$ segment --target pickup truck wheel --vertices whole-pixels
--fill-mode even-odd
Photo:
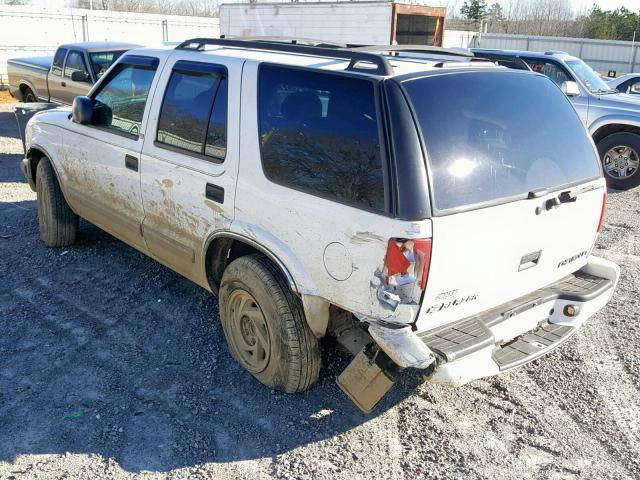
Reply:
[[[23,102],[26,103],[33,103],[39,101],[34,93],[29,87],[25,87],[23,93]]]
[[[606,179],[609,186],[616,189],[627,190],[640,185],[640,135],[627,132],[618,132],[610,135],[599,141],[597,146],[602,163]]]
[[[62,247],[72,245],[75,241],[78,228],[79,217],[71,210],[64,197],[50,161],[46,158],[42,158],[38,164],[36,174],[36,185],[38,214],[40,237],[44,244],[50,247]]]
[[[289,393],[301,392],[311,387],[318,379],[321,361],[318,342],[307,324],[300,300],[294,295],[280,273],[270,261],[261,255],[248,255],[235,260],[225,269],[221,282],[219,295],[220,315],[225,336],[232,356],[259,381],[269,387]]]

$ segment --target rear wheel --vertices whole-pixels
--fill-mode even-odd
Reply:
[[[598,142],[597,146],[602,163],[607,182],[610,187],[622,190],[626,190],[640,185],[640,135],[628,132],[619,132],[608,136]]]
[[[219,296],[220,314],[224,333],[232,356],[259,381],[269,387],[289,393],[301,392],[309,388],[317,381],[321,362],[318,342],[306,322],[301,302],[291,291],[280,273],[270,261],[261,255],[248,255],[233,261],[226,269],[222,277]]]
[[[38,101],[38,100],[34,92],[28,87],[24,87],[22,94],[23,94],[23,99],[24,103],[33,103]]]
[[[79,217],[71,209],[65,199],[50,161],[45,157],[40,160],[37,167],[36,180],[37,203],[40,237],[44,244],[51,247],[62,247],[72,245],[75,241],[78,229]]]

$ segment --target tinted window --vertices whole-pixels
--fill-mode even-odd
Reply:
[[[104,74],[113,63],[116,60],[125,52],[123,51],[112,51],[110,52],[104,52],[90,53],[89,56],[91,61],[91,65],[95,76],[99,78]]]
[[[120,63],[110,73],[110,77],[102,84],[98,93],[94,95],[94,112],[92,124],[117,131],[127,133],[137,137],[142,119],[151,84],[157,67],[152,66],[134,65]]]
[[[559,88],[543,77],[526,73],[507,72],[473,72],[408,80],[403,83],[414,107],[425,142],[430,168],[433,201],[437,210],[452,209],[524,195],[533,190],[556,187],[600,176],[599,162],[586,132],[571,104]]]
[[[528,64],[532,71],[543,74],[555,82],[560,87],[564,81],[573,81],[562,68],[556,64],[551,62],[547,62],[543,60],[537,60],[525,59],[526,63]]]
[[[77,51],[71,51],[68,56],[66,62],[64,69],[64,76],[67,78],[71,78],[73,72],[78,72],[87,73],[84,61],[83,54]]]
[[[57,75],[62,75],[62,71],[64,63],[65,56],[68,50],[61,48],[56,51],[52,64],[51,73]]]
[[[266,175],[275,182],[325,197],[379,211],[384,210],[384,191],[374,85],[371,81],[354,77],[267,65],[262,65],[259,76],[259,123],[263,165]]]
[[[227,91],[226,70],[222,67],[203,65],[199,71],[193,69],[187,70],[178,62],[169,80],[160,114],[157,137],[158,142],[196,153],[223,159],[226,153],[226,135]],[[193,67],[193,62],[183,62]]]

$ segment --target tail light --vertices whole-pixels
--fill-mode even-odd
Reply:
[[[395,287],[403,287],[412,289],[418,286],[419,290],[417,302],[426,287],[429,271],[432,246],[432,239],[428,238],[422,239],[389,239],[385,262],[385,277],[387,285]],[[414,299],[417,295],[413,295]]]
[[[606,203],[607,199],[607,195],[606,190],[603,195],[603,199],[601,212],[598,225],[597,232],[601,232],[605,211]]]

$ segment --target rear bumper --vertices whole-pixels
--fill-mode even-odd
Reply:
[[[413,357],[420,358],[420,354],[416,352],[416,339],[423,347],[422,354],[436,356],[436,364],[427,379],[433,382],[457,386],[479,378],[497,374],[527,363],[546,354],[569,339],[586,320],[607,304],[615,289],[619,275],[619,266],[601,258],[591,256],[584,268],[553,284],[501,306],[443,327],[416,334],[406,329],[405,335],[413,336],[410,343]],[[379,341],[375,331],[371,334],[392,359],[407,359],[402,351],[387,352],[389,345]],[[565,314],[565,308],[569,304],[579,312],[571,317]],[[405,361],[405,366],[424,368],[424,362],[420,365]]]

